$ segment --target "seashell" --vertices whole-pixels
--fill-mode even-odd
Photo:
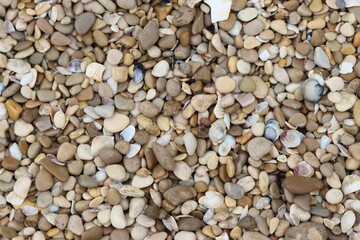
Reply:
[[[119,14],[115,13],[116,14],[104,14],[103,20],[109,25],[113,25],[118,24],[116,23],[120,20],[121,16]]]
[[[284,131],[280,136],[280,140],[283,144],[284,146],[288,148],[292,148],[296,147],[301,143],[303,136],[299,131],[295,130],[290,130],[288,131]]]
[[[268,139],[268,140],[275,141],[279,138],[280,132],[280,127],[278,123],[275,119],[270,119],[265,123],[264,137]]]
[[[294,174],[297,175],[306,177],[310,177],[314,174],[314,170],[312,166],[306,162],[304,161],[301,162],[300,161],[294,169]]]
[[[258,209],[262,209],[266,207],[271,201],[271,198],[269,197],[261,197],[257,202],[255,206]]]
[[[224,142],[226,142],[231,148],[235,148],[236,144],[236,142],[235,138],[231,135],[228,135],[228,133],[225,137]]]
[[[255,124],[259,119],[259,115],[255,114],[250,116],[246,119],[245,126],[247,128],[248,128]]]
[[[191,95],[192,93],[190,86],[190,85],[184,82],[182,82],[182,90],[187,94]]]
[[[124,141],[130,142],[134,136],[136,131],[134,126],[132,125],[130,125],[124,129],[120,134],[120,135]]]
[[[255,110],[255,114],[256,113],[260,115],[265,115],[269,110],[269,106],[268,102],[264,101],[265,102],[260,102],[257,106]]]
[[[169,28],[160,28],[159,31],[160,34],[163,35],[174,35],[175,34],[173,30]]]
[[[145,70],[144,66],[140,63],[136,62],[135,64],[134,62],[134,82],[135,84],[139,84],[144,78],[145,74]]]
[[[340,69],[339,73],[344,74],[352,73],[353,71],[353,65],[351,63],[344,61],[340,64],[339,69],[340,67]]]
[[[155,204],[156,205],[159,207],[161,206],[161,202],[162,200],[160,192],[155,190],[151,188],[150,189],[150,194],[151,198]]]
[[[337,146],[341,152],[345,157],[351,158],[352,157],[349,152],[343,145],[339,144],[337,144]]]
[[[23,206],[22,209],[23,214],[26,216],[30,216],[34,215],[38,213],[38,209],[36,207],[30,206]]]
[[[126,155],[127,158],[131,158],[135,156],[140,150],[141,149],[141,145],[136,143],[132,144],[130,144],[130,149],[128,153]]]
[[[57,70],[60,74],[69,76],[70,74],[71,76],[72,72],[68,70],[68,69],[64,67],[59,66],[55,68],[57,69]]]
[[[114,148],[114,137],[108,136],[97,136],[93,139],[91,147],[91,151],[92,155],[97,155],[100,151],[101,149],[109,147],[110,148]]]
[[[15,212],[14,208],[12,208],[9,215],[9,221],[12,221],[14,217],[15,213]]]
[[[330,128],[328,129],[328,133],[332,133],[339,129],[341,127],[336,118],[334,114],[333,116],[329,123],[330,124]]]
[[[323,135],[320,140],[320,148],[322,149],[326,149],[327,147],[331,142],[331,138],[326,135]]]
[[[163,146],[164,146],[168,145],[171,139],[171,135],[169,134],[165,134],[158,138],[156,142]]]
[[[74,59],[70,61],[67,65],[67,69],[72,72],[77,73],[77,72],[81,72],[81,64],[83,61],[79,59]]]
[[[94,62],[93,62],[88,65],[87,64],[86,73],[85,71],[86,76],[93,80],[102,82],[103,78],[102,80],[103,71],[104,72],[106,68],[104,65]]]
[[[115,103],[113,99],[102,97],[102,105],[114,105]]]
[[[248,215],[248,205],[246,205],[243,209],[241,213],[239,220],[240,218],[240,220],[244,218]]]
[[[226,126],[227,129],[231,129],[230,128],[231,121],[230,114],[225,114],[224,117],[224,122]]]
[[[318,101],[321,97],[324,91],[324,87],[315,79],[309,79],[305,81],[302,87],[302,91],[304,98],[308,101],[312,103],[317,103]]]
[[[53,213],[47,213],[49,214],[45,214],[44,216],[48,222],[52,224],[53,225],[55,225],[57,221],[57,214]],[[75,209],[74,211],[74,215],[76,213]],[[73,202],[75,202],[74,200]]]
[[[347,175],[344,179],[342,183],[342,190],[345,195],[355,192],[359,190],[360,190],[360,176],[356,175]]]
[[[4,20],[4,28],[5,32],[11,34],[15,33],[15,29],[13,25],[10,21],[6,20],[5,22]]]
[[[123,185],[119,182],[116,182],[110,181],[109,185],[111,189],[112,188],[119,190]]]
[[[209,130],[209,137],[213,143],[221,143],[224,139],[226,135],[226,127],[225,123],[223,119],[219,119],[212,123],[212,124]]]
[[[344,125],[350,127],[355,125],[355,123],[354,119],[345,119],[343,122]]]
[[[189,7],[192,8],[199,2],[203,1],[201,0],[187,0],[186,2]]]
[[[22,154],[20,149],[17,143],[13,143],[11,147],[9,148],[10,154],[12,157],[20,161],[22,158]]]
[[[223,142],[219,145],[218,152],[220,156],[227,156],[231,149],[231,147],[227,142]]]
[[[229,237],[227,233],[225,232],[220,235],[216,237],[215,236],[215,240],[229,240]]]
[[[118,189],[121,195],[133,197],[142,197],[146,194],[142,190],[136,187],[129,185],[123,185]]]
[[[28,73],[22,76],[20,80],[20,83],[22,86],[27,85],[33,82],[35,83],[36,81],[37,75],[37,71],[34,69],[30,69],[32,70]]]
[[[221,101],[223,97],[221,93],[217,92],[217,97],[218,95],[217,102],[214,108],[214,112],[215,116],[219,119],[224,117],[225,112],[224,109],[221,104]]]
[[[0,83],[0,94],[2,94],[5,89],[5,87],[3,83]]]
[[[162,219],[162,221],[165,227],[170,231],[178,231],[179,229],[174,217],[173,216],[169,216],[169,217],[166,218],[168,219]]]
[[[213,218],[214,214],[215,213],[213,208],[209,208],[205,213],[203,217],[203,221],[206,223],[207,223]]]
[[[224,197],[221,193],[213,191],[207,191],[204,196],[201,197],[198,202],[208,208],[214,208],[214,209],[219,207],[224,201]]]
[[[9,193],[6,197],[6,201],[14,206],[22,205],[21,204],[25,201],[23,200],[26,199],[19,196],[13,191]]]
[[[283,204],[278,208],[278,212],[277,217],[281,219],[281,217],[282,219],[286,211],[286,206],[287,205]]]

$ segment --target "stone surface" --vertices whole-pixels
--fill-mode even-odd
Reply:
[[[323,186],[323,182],[319,179],[315,178],[311,178],[300,176],[291,176],[284,179],[282,185],[290,192],[296,194],[304,194],[309,193],[313,191],[320,190]]]

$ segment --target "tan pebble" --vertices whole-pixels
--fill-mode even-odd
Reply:
[[[227,76],[223,76],[216,79],[215,84],[216,89],[221,93],[228,93],[232,92],[235,88],[235,82],[231,77]]]

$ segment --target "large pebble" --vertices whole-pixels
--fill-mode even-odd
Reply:
[[[104,129],[112,133],[119,132],[126,128],[129,125],[130,121],[129,117],[126,115],[118,113],[116,113],[110,118],[108,118],[104,120]]]
[[[68,222],[68,230],[69,230],[76,235],[81,236],[85,230],[83,225],[82,218],[76,215],[71,215]]]
[[[193,155],[195,152],[197,148],[197,141],[193,133],[189,132],[183,136],[183,140],[185,145],[186,150],[189,155]]]
[[[320,235],[322,240],[323,239],[328,239],[328,235],[325,226],[322,224],[314,222],[307,222],[305,223],[301,223],[297,226],[290,227],[286,232],[285,235],[285,239],[295,239],[299,236],[302,236],[301,239],[306,240],[312,240],[307,237],[310,229],[315,229]]]
[[[121,205],[117,205],[113,207],[111,211],[111,215],[110,217],[112,226],[118,229],[123,229],[126,227],[127,223],[126,218],[123,211],[123,207]]]
[[[247,150],[251,158],[255,160],[259,160],[264,156],[270,152],[272,148],[272,143],[268,140],[266,138],[260,137],[256,137],[249,141],[249,142],[247,145]]]
[[[76,147],[73,145],[67,142],[65,142],[61,144],[58,150],[57,157],[58,160],[62,162],[64,162],[70,160],[74,157],[76,151]]]
[[[174,158],[171,155],[167,150],[167,149],[156,142],[155,142],[153,143],[152,144],[152,148],[156,158],[161,165],[167,170],[169,171],[173,171],[175,168],[176,167]]]
[[[174,240],[181,240],[185,239],[188,240],[195,240],[197,239],[195,233],[188,231],[181,231],[177,233],[176,233],[174,237]]]
[[[15,122],[14,127],[14,132],[17,136],[21,137],[25,137],[29,135],[34,129],[34,128],[31,123],[26,123],[24,120],[20,119],[19,119]]]
[[[147,50],[151,48],[157,42],[159,38],[159,29],[158,24],[156,20],[152,20],[148,22],[140,33],[138,38],[140,45],[142,49]]]
[[[192,97],[191,102],[192,107],[197,111],[200,112],[204,112],[215,102],[217,98],[216,95],[204,94],[199,94]]]
[[[314,60],[315,64],[321,68],[325,68],[326,69],[330,68],[330,62],[325,52],[321,47],[317,47],[316,49],[315,47]]]
[[[16,194],[18,196],[22,198],[26,198],[31,185],[31,179],[27,177],[21,177],[23,178],[19,178],[15,183],[14,187],[14,191]]]
[[[244,195],[244,191],[242,187],[240,185],[228,182],[224,184],[224,189],[227,195],[234,199],[239,199],[243,197]]]
[[[96,17],[94,13],[90,12],[86,12],[84,13],[83,13],[79,16],[76,19],[74,23],[75,30],[76,30],[78,34],[83,35],[88,32],[94,23],[96,19]]]
[[[168,73],[170,69],[169,63],[165,60],[161,60],[161,61],[157,63],[154,67],[152,71],[152,75],[159,78],[161,77],[165,77]]]
[[[172,205],[177,206],[185,202],[186,201],[191,199],[195,197],[196,196],[196,192],[194,188],[191,187],[178,185],[179,186],[176,186],[167,190],[164,194],[164,198],[169,201]]]
[[[228,93],[232,92],[235,88],[235,82],[231,77],[227,76],[224,76],[217,78],[215,82],[215,86],[218,92],[223,93]]]
[[[285,178],[282,183],[284,188],[285,188],[290,192],[296,194],[306,194],[311,192],[314,191],[322,189],[324,185],[322,181],[322,180],[313,177],[309,178],[310,177],[297,176],[296,175]]]
[[[112,179],[120,182],[124,180],[126,176],[126,172],[123,166],[118,164],[114,164],[106,166],[105,170],[108,176]]]

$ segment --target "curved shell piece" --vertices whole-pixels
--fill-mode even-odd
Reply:
[[[275,141],[279,138],[280,132],[280,127],[278,123],[275,119],[269,119],[266,123],[265,127],[264,136],[264,137],[268,139],[268,140]]]
[[[224,118],[225,113],[224,109],[221,105],[221,101],[223,97],[221,93],[217,92],[217,96],[218,96],[216,105],[215,105],[214,109],[214,113],[215,115],[218,119],[223,118]]]
[[[213,143],[221,143],[224,139],[226,135],[226,127],[225,123],[223,119],[220,119],[216,121],[211,125],[209,132],[209,137]]]
[[[302,87],[302,91],[304,98],[308,101],[312,103],[316,103],[321,97],[324,91],[324,87],[315,79],[309,79],[305,81]]]
[[[284,131],[280,136],[280,140],[283,144],[285,147],[292,148],[297,147],[301,142],[303,137],[301,133],[299,131],[295,130],[290,130],[288,131]]]
[[[301,176],[308,177],[312,176],[314,174],[314,170],[312,166],[306,162],[305,161],[301,161],[303,162],[298,163],[294,170],[294,174],[297,175]]]

